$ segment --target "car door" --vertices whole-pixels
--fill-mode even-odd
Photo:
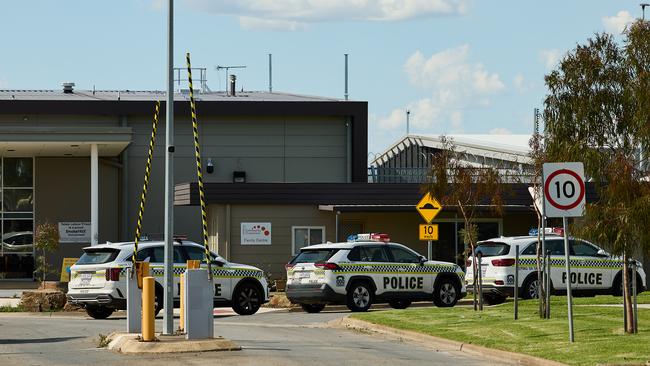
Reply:
[[[433,276],[424,273],[425,267],[420,261],[421,256],[411,251],[396,245],[389,245],[390,264],[397,273],[388,278],[393,291],[413,294],[425,292],[425,289],[433,289]],[[383,284],[387,281],[385,277]]]
[[[151,249],[150,265],[151,273],[159,284],[164,285],[164,245],[157,245],[159,246],[150,247]],[[173,280],[174,298],[180,298],[180,274],[185,264],[185,254],[178,246],[174,246],[173,255]]]
[[[357,266],[359,273],[366,274],[373,279],[376,287],[376,294],[381,294],[385,292],[391,292],[392,290],[390,286],[386,286],[386,278],[390,278],[389,256],[386,245],[363,245],[359,247],[360,259]],[[391,284],[389,280],[387,284]]]
[[[214,295],[215,299],[224,300],[229,300],[231,296],[232,286],[232,277],[234,273],[234,269],[230,269],[226,263],[214,260],[213,258],[212,266],[214,289]],[[183,247],[186,253],[188,260],[197,260],[201,261],[201,268],[207,269],[207,265],[205,262],[205,249],[201,247],[185,245]]]
[[[551,271],[551,279],[554,290],[562,290],[566,288],[566,284],[567,278],[565,268],[565,252],[563,239],[546,239],[545,247],[547,251],[550,251]]]
[[[606,259],[598,256],[599,248],[594,245],[583,240],[575,239],[571,239],[570,242],[572,253],[572,266],[571,270],[576,273],[576,289],[595,290],[609,288],[611,281],[611,270],[607,265]]]

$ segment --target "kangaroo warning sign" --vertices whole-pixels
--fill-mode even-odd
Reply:
[[[582,162],[569,162],[567,163],[547,163],[543,165],[543,178],[544,208],[544,213],[546,217],[576,217],[583,216],[585,205],[585,196],[584,167]]]

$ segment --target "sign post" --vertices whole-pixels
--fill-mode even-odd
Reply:
[[[574,342],[571,284],[570,251],[568,236],[567,217],[583,217],[585,205],[585,194],[584,171],[583,163],[577,162],[569,163],[547,163],[543,165],[544,211],[546,217],[562,217],[563,221],[563,228],[565,256],[566,286],[567,294],[569,329],[569,338],[570,342]]]
[[[439,213],[442,209],[442,205],[433,197],[427,192],[418,203],[416,206],[417,211],[418,211],[427,224],[421,224],[419,227],[419,236],[420,240],[426,240],[428,244],[427,247],[427,259],[432,260],[432,241],[438,241],[438,224],[431,224],[431,222]]]

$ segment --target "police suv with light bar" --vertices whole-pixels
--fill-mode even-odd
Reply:
[[[515,245],[519,245],[519,268],[518,281],[519,293],[522,298],[534,298],[538,297],[537,250],[537,233],[534,229],[529,236],[509,237],[502,237],[479,242],[474,252],[481,253],[481,276],[484,300],[488,303],[494,304],[503,302],[509,296],[514,296],[515,252]],[[622,289],[622,259],[612,256],[597,246],[579,238],[569,238],[571,276],[572,294],[580,295],[610,294],[620,297]],[[566,293],[565,249],[562,228],[547,228],[545,246],[550,253],[551,270],[550,274],[552,293]],[[637,266],[637,292],[646,291],[646,275],[640,262],[636,262]],[[466,262],[467,267],[466,284],[469,292],[473,291],[473,279],[472,256]]]
[[[286,265],[287,271],[286,295],[291,302],[300,304],[305,311],[312,313],[321,311],[328,304],[345,304],[351,311],[367,311],[373,303],[388,302],[393,308],[402,309],[406,308],[414,301],[432,301],[439,307],[453,307],[466,293],[464,282],[464,273],[460,267],[452,263],[429,260],[403,245],[391,242],[387,234],[354,234],[348,238],[348,242],[320,244],[305,247]]]
[[[84,307],[90,316],[97,319],[107,318],[116,310],[126,309],[126,269],[132,266],[132,257],[134,250],[134,242],[110,243],[84,248],[84,253],[75,265],[71,267],[71,278],[67,295],[68,301]],[[260,306],[269,300],[267,281],[262,270],[252,266],[232,263],[211,252],[214,289],[214,306],[232,306],[233,310],[241,315],[250,315],[256,313]],[[150,263],[150,272],[156,281],[155,294],[156,314],[163,308],[164,242],[144,241],[139,244],[137,260]],[[187,260],[202,260],[201,268],[208,268],[204,262],[205,248],[199,244],[184,240],[175,240],[174,244],[173,285],[175,306],[179,306],[180,298],[180,276],[185,270]]]

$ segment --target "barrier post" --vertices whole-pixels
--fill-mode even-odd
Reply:
[[[155,281],[153,277],[145,277],[143,280],[142,305],[143,303],[142,312],[142,340],[146,342],[154,341],[155,323],[155,310],[154,306],[155,286]]]
[[[185,329],[184,315],[185,301],[185,275],[183,272],[180,276],[180,291],[179,289],[180,295],[180,306],[179,327],[179,331],[180,333],[184,333]]]
[[[515,245],[515,264],[514,287],[514,319],[517,320],[518,318],[518,307],[519,285],[519,245]]]

